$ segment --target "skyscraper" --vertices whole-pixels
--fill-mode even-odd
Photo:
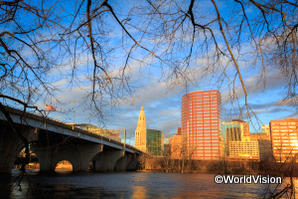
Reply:
[[[296,158],[296,162],[298,162],[298,118],[288,118],[284,120],[274,120],[270,121],[270,129],[272,145],[273,154],[277,162],[286,162],[284,161],[290,162],[292,158]]]
[[[164,146],[164,134],[162,131],[154,129],[147,129],[146,138],[147,136],[146,143],[147,152],[155,156],[160,156],[163,154]]]
[[[241,120],[234,120],[231,122],[223,122],[222,125],[222,131],[225,136],[225,144],[226,154],[229,159],[238,159],[236,160],[244,159],[259,160],[259,145],[258,140],[254,139],[251,139],[249,129],[249,123]]]
[[[183,139],[183,144],[186,146],[188,155],[193,159],[200,160],[217,160],[221,157],[223,152],[223,148],[222,137],[220,131],[221,105],[221,99],[219,91],[215,90],[209,91],[196,91],[185,94],[182,98],[181,117],[181,127]]]
[[[272,148],[270,134],[270,130],[269,125],[262,124],[262,132],[260,133],[251,133],[250,136],[251,140],[255,140],[258,141],[259,149],[260,162],[261,161],[268,161],[272,160]]]
[[[135,147],[145,152],[146,150],[146,127],[145,114],[142,105],[138,120],[137,127],[135,131]]]

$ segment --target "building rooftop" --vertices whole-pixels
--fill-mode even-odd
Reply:
[[[193,91],[185,94],[183,96],[189,95],[197,93],[201,93],[210,92],[210,93],[214,92],[218,92],[219,94],[219,91],[217,90],[201,90],[197,91]]]

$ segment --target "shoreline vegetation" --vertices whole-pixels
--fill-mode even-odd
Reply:
[[[200,173],[205,174],[224,174],[247,175],[265,175],[285,177],[298,177],[298,162],[278,163],[271,161],[251,161],[247,160],[235,161],[226,161],[222,160],[216,161],[190,160],[166,159],[162,157],[155,157],[153,158],[141,158],[140,165],[138,172],[151,172],[174,173],[185,173],[189,174],[193,173],[198,174]]]

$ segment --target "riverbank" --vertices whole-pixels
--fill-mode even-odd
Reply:
[[[273,162],[241,161],[213,161],[191,160],[176,160],[160,158],[151,158],[142,161],[141,170],[140,168],[139,172],[150,172],[157,173],[155,172],[170,173],[179,173],[212,174],[224,174],[247,175],[265,175],[287,177],[298,177],[298,163],[279,163]]]
[[[215,175],[219,174],[224,175],[268,175],[272,176],[289,177],[298,177],[298,173],[297,172],[293,175],[289,175],[284,173],[278,172],[268,172],[252,171],[254,172],[246,171],[241,171],[229,172],[227,173],[219,171],[220,172],[204,171],[194,170],[181,172],[174,170],[170,170],[166,172],[162,169],[149,169],[145,170],[138,170],[135,172],[146,173],[164,173],[183,174],[211,174]]]

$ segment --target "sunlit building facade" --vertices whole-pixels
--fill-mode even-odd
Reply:
[[[124,137],[125,131],[125,129],[106,129],[100,128],[95,125],[89,124],[80,124],[68,123],[68,124],[73,126],[74,127],[80,128],[84,130],[88,131],[94,134],[106,137],[107,138],[115,140],[121,142],[121,136]]]
[[[146,125],[145,114],[142,105],[138,120],[137,127],[135,131],[135,147],[142,151],[146,152],[147,148],[146,141],[147,143],[146,136]]]
[[[271,161],[273,157],[271,143],[270,134],[270,130],[269,125],[262,124],[262,132],[260,133],[251,133],[250,136],[251,140],[253,140],[258,141],[259,149],[260,162],[261,161]]]
[[[270,126],[268,125],[263,124],[262,127],[262,134],[266,135],[267,137],[268,135],[270,140]]]
[[[262,132],[260,133],[251,133],[250,136],[252,139],[256,139],[257,141],[257,139],[270,140],[270,132],[269,125],[264,125],[263,123],[262,128]]]
[[[176,135],[172,136],[170,139],[170,155],[171,159],[182,159],[183,155],[183,150],[181,128],[177,128],[177,130]]]
[[[181,129],[183,140],[183,144],[187,149],[187,154],[191,159],[200,160],[219,160],[222,155],[222,138],[220,130],[221,108],[221,97],[219,91],[215,90],[208,91],[196,91],[185,94],[182,98],[181,117]]]
[[[294,161],[298,162],[298,118],[288,118],[284,120],[274,120],[270,121],[270,132],[272,144],[272,149],[274,157],[277,162],[281,162],[290,161],[294,158],[297,159]]]
[[[225,154],[228,159],[232,159],[236,160],[245,159],[259,160],[259,144],[258,140],[255,140],[251,139],[249,129],[249,125],[247,122],[240,120],[234,120],[231,122],[223,122],[222,125],[222,129],[223,133],[225,136]]]

